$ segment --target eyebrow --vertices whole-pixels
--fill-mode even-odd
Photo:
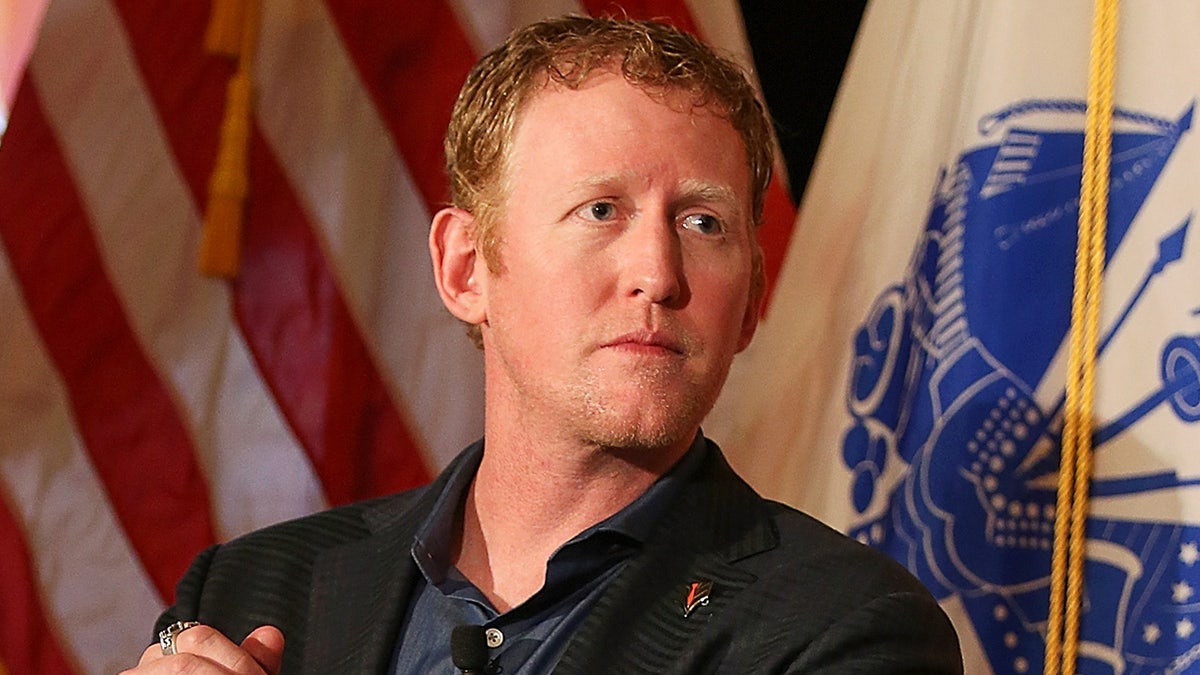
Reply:
[[[712,202],[726,204],[733,209],[733,217],[741,219],[745,214],[734,189],[730,186],[697,179],[686,179],[679,188],[679,197],[675,201],[679,203]],[[590,176],[576,183],[572,190],[610,187],[628,181],[633,177],[633,172],[623,172],[623,171]]]
[[[574,189],[608,188],[621,185],[636,179],[637,175],[635,171],[616,171],[586,176],[575,183],[570,187]]]
[[[678,201],[685,202],[711,202],[726,204],[732,209],[732,217],[739,220],[745,216],[742,205],[738,199],[736,193],[732,187],[722,184],[716,184],[696,179],[687,179],[681,187],[682,198]]]

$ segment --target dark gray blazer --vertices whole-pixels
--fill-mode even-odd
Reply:
[[[644,549],[611,584],[569,643],[555,673],[962,673],[956,632],[931,596],[900,565],[789,507],[762,499],[733,472],[711,441],[707,460],[664,515]],[[446,477],[446,471],[431,486],[331,510],[267,528],[201,552],[178,585],[176,602],[157,620],[156,631],[177,620],[197,620],[215,626],[238,643],[259,624],[275,624],[286,636],[283,673],[386,673],[417,571],[409,553],[414,534],[433,504]],[[692,581],[712,580],[711,600],[685,617],[683,607]]]

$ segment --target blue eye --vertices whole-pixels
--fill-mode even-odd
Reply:
[[[588,220],[599,221],[606,221],[611,220],[617,216],[617,208],[614,203],[607,201],[597,201],[588,204],[581,208],[579,212],[581,216]]]
[[[714,216],[702,213],[693,213],[685,216],[681,219],[680,224],[683,228],[691,230],[701,234],[719,234],[724,231],[721,221]]]

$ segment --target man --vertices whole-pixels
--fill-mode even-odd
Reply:
[[[954,631],[931,597],[899,565],[782,505],[763,500],[731,472],[717,447],[699,433],[699,423],[715,402],[733,358],[754,335],[762,293],[761,253],[754,237],[772,162],[767,122],[742,73],[691,38],[657,24],[572,17],[543,22],[521,30],[473,69],[456,105],[446,143],[454,204],[433,218],[429,241],[437,287],[448,310],[469,325],[485,356],[486,433],[427,488],[286,522],[201,553],[179,585],[176,602],[159,620],[165,643],[148,648],[134,673],[223,672],[399,673],[424,672],[586,673],[962,672]],[[454,665],[450,636],[460,624],[488,628],[469,649],[483,663]]]

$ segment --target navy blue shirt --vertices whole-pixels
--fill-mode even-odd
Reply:
[[[500,614],[479,590],[450,564],[452,539],[469,486],[482,457],[482,442],[476,443],[445,486],[434,507],[418,531],[411,553],[422,575],[412,595],[395,650],[391,672],[400,675],[431,673],[459,674],[451,661],[450,636],[454,627],[466,624],[485,626],[490,663],[488,672],[509,675],[529,675],[551,672],[573,634],[601,594],[645,542],[655,522],[702,461],[708,445],[699,433],[689,450],[675,466],[633,502],[614,515],[574,536],[548,559],[544,586],[525,602]]]

